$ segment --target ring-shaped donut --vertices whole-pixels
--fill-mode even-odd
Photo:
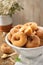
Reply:
[[[18,26],[14,26],[10,31],[10,32],[12,35],[17,32],[19,31],[19,29],[23,26],[21,25],[16,25]]]
[[[39,47],[40,45],[40,38],[36,35],[33,36],[29,38],[28,37],[28,41],[26,45],[26,48],[30,48]]]
[[[38,27],[36,23],[34,22],[29,22],[23,25],[27,26],[31,26],[31,27],[34,32],[35,29],[36,31]]]
[[[27,36],[22,32],[18,32],[16,33],[12,36],[12,37],[11,41],[13,45],[20,47],[24,46],[26,44],[27,40]]]

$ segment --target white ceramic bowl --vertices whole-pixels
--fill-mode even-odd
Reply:
[[[23,48],[17,47],[11,44],[8,39],[8,37],[7,39],[8,35],[7,33],[5,40],[7,43],[9,45],[15,50],[19,51],[17,52],[25,56],[26,57],[36,57],[40,55],[41,53],[42,55],[43,50],[43,46],[32,48]],[[42,27],[41,26],[41,28],[42,28]]]

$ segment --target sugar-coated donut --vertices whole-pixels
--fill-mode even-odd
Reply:
[[[20,25],[13,26],[18,29],[19,29],[24,25],[19,24]]]
[[[19,29],[23,26],[21,25],[16,25],[18,26],[14,26],[10,31],[10,32],[12,35],[17,32],[19,31]]]
[[[22,32],[19,32],[15,33],[12,37],[11,41],[13,45],[20,47],[24,46],[26,44],[27,40],[27,39],[26,35]]]
[[[22,28],[18,31],[23,32],[26,30],[27,26],[22,26]]]
[[[28,36],[30,36],[32,34],[32,30],[30,26],[28,26],[26,30],[23,32]]]
[[[38,28],[37,24],[34,22],[30,22],[29,24],[31,27],[33,31],[37,30]]]
[[[28,41],[26,45],[26,48],[30,48],[39,47],[40,45],[40,38],[36,35],[32,36],[32,37],[28,39]]]
[[[10,32],[12,35],[17,32],[18,32],[18,29],[14,28],[13,27],[10,31]]]
[[[36,31],[38,27],[36,23],[34,22],[29,22],[24,25],[28,26],[32,26],[31,27],[34,32],[35,29]]]
[[[3,43],[1,47],[1,51],[6,54],[12,53],[12,48],[5,43]]]
[[[43,29],[42,28],[38,28],[37,32],[36,30],[36,35],[41,38],[43,38]]]

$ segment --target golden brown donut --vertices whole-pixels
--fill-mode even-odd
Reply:
[[[12,37],[11,41],[13,45],[20,47],[24,46],[26,44],[27,40],[27,39],[26,35],[22,32],[19,32],[15,33]]]
[[[10,31],[11,35],[13,35],[13,34],[18,32],[18,29],[14,28],[13,27]]]
[[[31,26],[31,27],[34,32],[35,29],[36,31],[38,27],[36,23],[34,22],[29,22],[23,25],[30,26]]]
[[[32,34],[32,30],[30,26],[28,26],[26,30],[23,32],[28,36],[30,36]]]
[[[12,35],[17,32],[19,31],[19,29],[23,26],[21,25],[17,25],[13,27],[10,31],[10,32]]]
[[[1,51],[6,54],[12,53],[12,48],[5,43],[3,43],[1,47]]]
[[[35,23],[30,23],[30,25],[33,31],[37,30],[38,28],[37,24],[34,22]]]
[[[38,29],[36,32],[36,34],[39,38],[43,38],[43,29],[39,28]]]
[[[23,32],[27,29],[27,28],[28,27],[23,25],[21,29],[18,31]]]
[[[26,45],[26,48],[30,48],[39,47],[40,45],[40,38],[36,35],[32,36],[32,37],[28,39],[28,41]]]
[[[14,26],[10,31],[10,33],[8,33],[8,38],[10,42],[11,40],[11,38],[15,32],[16,34],[22,26],[23,25],[16,25],[18,26]]]
[[[23,25],[20,24],[13,27],[17,28],[15,29],[20,29]]]

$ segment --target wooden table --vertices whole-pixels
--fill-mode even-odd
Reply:
[[[1,46],[4,42],[4,38],[2,34],[2,32],[0,32],[0,65],[14,65],[14,64],[10,59],[10,58],[5,59],[1,59],[1,57],[3,54],[1,51]]]

